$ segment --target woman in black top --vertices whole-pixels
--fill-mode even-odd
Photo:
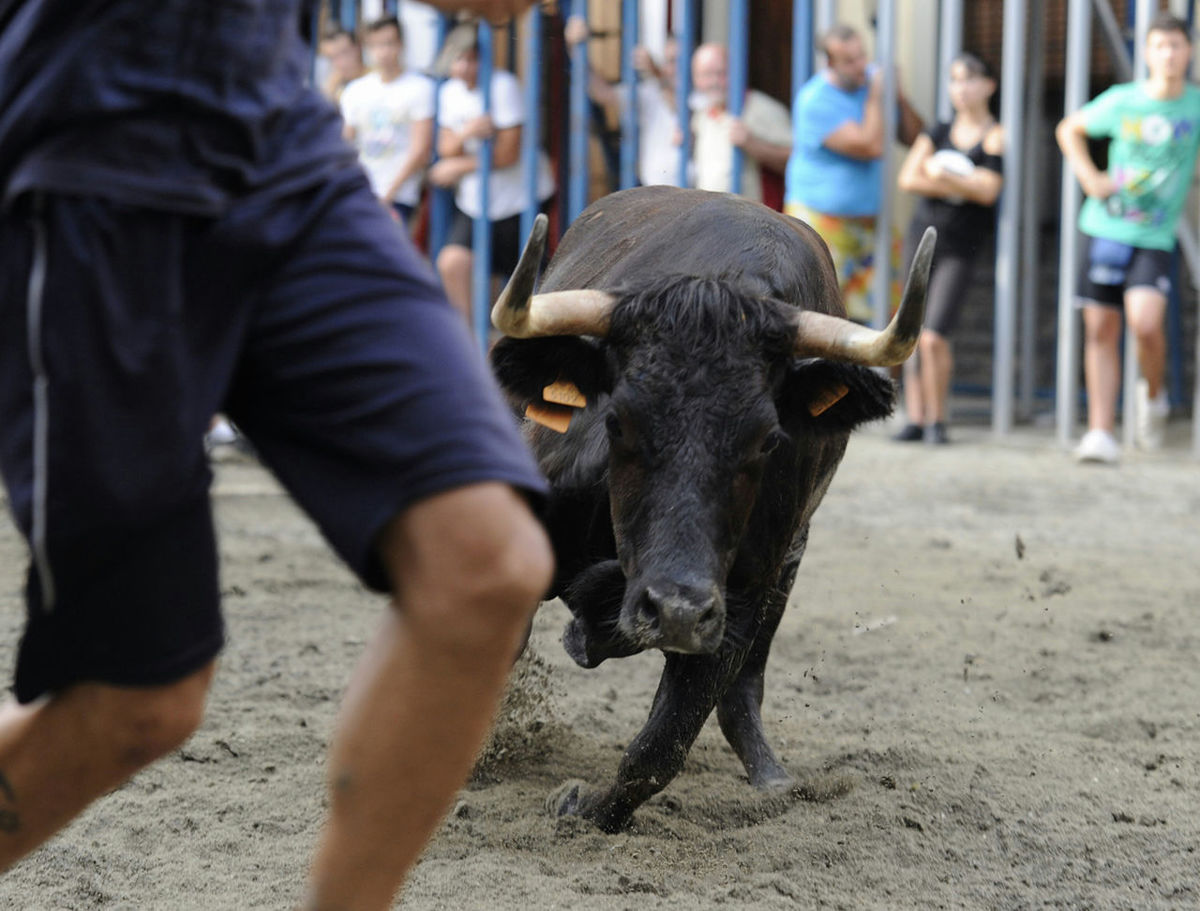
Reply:
[[[917,351],[904,368],[905,404],[909,421],[894,439],[940,444],[949,442],[945,427],[946,404],[953,364],[949,338],[966,294],[973,264],[980,249],[985,249],[994,230],[993,208],[1002,187],[1003,130],[988,107],[998,85],[986,64],[971,53],[962,53],[951,63],[949,93],[955,112],[953,120],[931,126],[917,138],[899,172],[899,188],[920,195],[905,241],[906,261],[910,261],[924,228],[933,224],[939,231],[929,289],[926,320]]]

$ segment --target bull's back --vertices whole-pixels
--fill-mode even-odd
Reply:
[[[587,287],[608,290],[635,288],[650,275],[677,274],[732,282],[745,287],[747,293],[775,297],[818,312],[842,313],[836,278],[828,251],[818,235],[804,223],[747,200],[728,194],[656,186],[632,189],[608,195],[587,208],[565,233],[539,290],[550,291]]]

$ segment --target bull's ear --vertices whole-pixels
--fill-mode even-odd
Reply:
[[[531,404],[550,403],[559,406],[581,407],[587,402],[594,401],[601,392],[608,392],[603,353],[597,344],[577,337],[567,336],[527,339],[502,338],[493,346],[490,357],[494,374],[514,409],[521,413]],[[547,387],[554,387],[553,391],[547,392]]]
[[[794,360],[785,374],[777,398],[777,406],[781,424],[786,431],[831,432],[848,431],[861,424],[890,416],[895,403],[895,383],[870,368],[822,359]]]

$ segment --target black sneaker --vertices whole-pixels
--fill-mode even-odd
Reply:
[[[950,442],[944,422],[937,422],[925,427],[923,433],[923,438],[925,443],[931,445],[945,445]]]
[[[912,442],[921,441],[924,437],[924,430],[919,424],[909,423],[891,437],[893,441],[902,442]]]

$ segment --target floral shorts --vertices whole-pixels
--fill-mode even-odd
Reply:
[[[856,322],[869,323],[875,319],[872,298],[874,275],[875,234],[876,217],[872,216],[840,216],[824,214],[799,203],[790,202],[785,205],[785,213],[806,222],[815,229],[828,246],[833,260],[847,315]],[[889,314],[898,307],[902,291],[900,271],[901,238],[898,232],[893,232],[890,262],[891,272]]]

